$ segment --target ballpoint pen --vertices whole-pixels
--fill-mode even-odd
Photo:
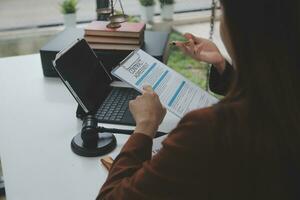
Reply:
[[[176,43],[179,42],[183,42],[181,41],[171,41],[169,44],[173,46],[176,46]],[[188,45],[192,42],[190,40],[182,43],[187,46]]]

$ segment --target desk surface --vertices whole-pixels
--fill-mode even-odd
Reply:
[[[59,79],[55,78],[45,78],[42,73],[42,69],[39,54],[32,55],[6,58],[0,59],[0,125],[1,129],[0,134],[0,151],[7,195],[7,199],[12,200],[17,200],[21,199],[30,200],[63,200],[70,199],[75,200],[90,199],[94,199],[107,176],[106,169],[99,163],[99,157],[95,158],[87,158],[78,156],[71,152],[70,143],[73,136],[80,131],[81,125],[81,121],[75,118],[76,102]],[[173,115],[168,113],[160,129],[163,131],[170,131],[176,124],[179,120]],[[115,156],[127,140],[129,136],[116,134],[118,146],[110,155]],[[117,127],[116,124],[110,127]]]

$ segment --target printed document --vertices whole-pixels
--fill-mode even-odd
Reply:
[[[168,136],[168,134],[161,136],[153,139],[152,154],[152,156],[156,155],[162,148],[163,146],[162,147],[162,143]],[[115,160],[118,155],[119,155],[121,148],[125,143],[122,143],[121,141],[121,146],[117,148],[117,150],[112,152],[110,155],[114,160]],[[119,138],[122,137],[125,139],[120,139],[125,142],[130,137],[127,135],[120,134],[119,137]],[[119,145],[119,140],[118,143]]]
[[[167,138],[168,134],[166,134],[166,135],[158,137],[159,138],[154,138],[153,141],[152,152],[152,156],[156,155],[162,148],[162,142]]]
[[[195,109],[207,107],[218,102],[218,100],[207,92],[178,73],[140,49],[136,49],[115,68],[112,72],[113,75],[132,86],[137,90],[141,92],[144,85],[150,85],[158,95],[162,104],[171,112],[181,118],[188,112]]]

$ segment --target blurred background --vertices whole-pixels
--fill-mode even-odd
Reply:
[[[28,0],[24,1],[20,0],[0,0],[0,31],[7,30],[12,30],[37,27],[53,26],[63,24],[63,16],[60,12],[60,8],[59,4],[63,1],[61,0]],[[174,10],[176,13],[181,12],[188,12],[197,11],[211,7],[211,0],[176,0],[174,6]],[[78,0],[77,22],[87,22],[92,20],[96,18],[96,0]],[[127,14],[137,16],[141,14],[140,6],[140,2],[137,0],[122,0],[123,6]],[[155,8],[157,15],[160,11],[160,5],[156,3]]]
[[[0,57],[37,53],[41,46],[55,34],[63,28],[63,21],[64,19],[60,9],[61,0],[28,0],[24,1],[20,0],[0,0]],[[192,13],[204,11],[211,8],[211,0],[176,0],[174,4],[174,13]],[[82,24],[87,23],[97,18],[96,10],[97,6],[97,0],[79,0],[77,7],[76,17],[77,24]],[[139,18],[141,11],[140,7],[141,3],[139,0],[123,0],[122,3],[126,14]],[[161,11],[158,0],[155,4],[155,14],[159,15]],[[116,8],[120,10],[119,4],[116,4]],[[176,20],[176,16],[174,15],[174,21]]]

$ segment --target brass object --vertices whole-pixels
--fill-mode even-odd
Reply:
[[[115,23],[111,22],[107,24],[107,28],[114,29],[116,29],[121,27],[121,24],[119,23]]]
[[[96,10],[97,14],[108,15],[110,15],[112,12],[111,8],[101,8]]]
[[[122,23],[127,21],[128,17],[128,15],[122,14],[116,14],[109,17],[111,23]]]
[[[110,157],[108,156],[101,158],[100,161],[107,170],[109,171],[112,166],[114,160]]]
[[[121,27],[121,23],[126,22],[128,18],[128,14],[127,16],[124,12],[123,6],[121,0],[115,0],[115,3],[114,0],[110,0],[110,7],[105,8],[97,9],[97,13],[100,14],[105,15],[109,15],[109,23],[107,24],[107,28],[114,29],[120,28]],[[122,11],[120,14],[115,13],[115,5],[118,1],[119,3]]]

